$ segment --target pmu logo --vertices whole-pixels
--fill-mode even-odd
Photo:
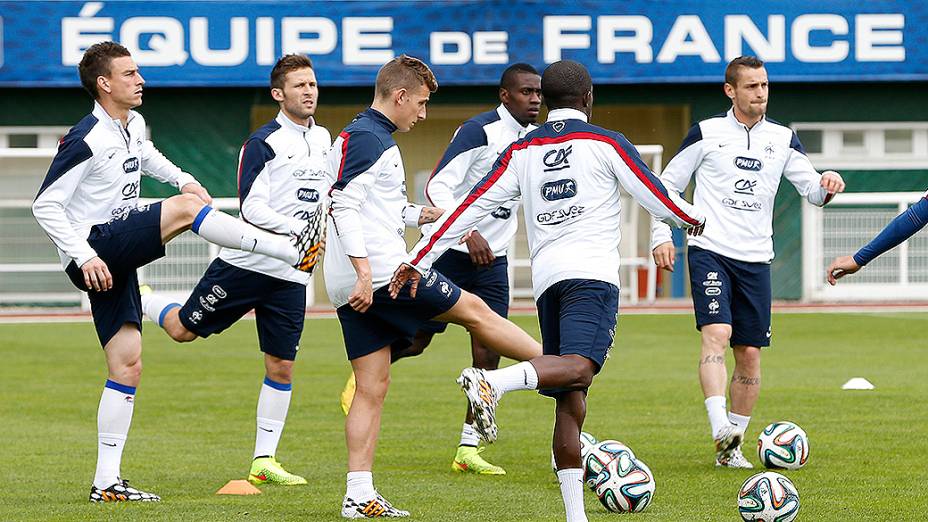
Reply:
[[[744,157],[739,156],[734,159],[734,165],[738,168],[744,170],[755,171],[759,171],[763,168],[763,163],[758,159]]]
[[[125,173],[133,172],[139,170],[140,163],[138,157],[133,157],[126,160],[123,164],[123,169]]]
[[[547,168],[544,169],[545,172],[555,171],[565,169],[570,167],[568,159],[569,156],[572,152],[572,145],[563,149],[551,150],[544,155],[543,162]]]
[[[497,219],[505,220],[511,217],[512,212],[511,208],[499,207],[491,213],[491,216]]]
[[[541,194],[544,199],[548,201],[553,201],[571,198],[577,195],[577,190],[576,181],[572,179],[562,179],[549,182],[542,185],[541,190]]]
[[[319,201],[320,195],[317,189],[299,188],[296,193],[297,199],[301,201],[306,202],[314,203]]]

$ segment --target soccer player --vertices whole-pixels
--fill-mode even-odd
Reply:
[[[636,148],[621,134],[588,123],[593,104],[592,81],[584,65],[566,60],[553,63],[545,70],[541,82],[544,100],[550,111],[546,123],[508,147],[485,176],[458,205],[434,224],[435,232],[422,238],[413,250],[411,260],[398,268],[390,286],[394,293],[407,283],[420,292],[433,261],[503,203],[521,196],[530,250],[534,292],[538,309],[544,355],[502,369],[487,371],[475,368],[464,369],[459,379],[474,414],[476,429],[487,443],[496,440],[495,408],[504,392],[535,389],[556,400],[553,448],[568,522],[587,521],[583,501],[583,473],[580,456],[580,434],[586,412],[586,393],[606,359],[613,342],[618,309],[619,280],[620,190],[626,190],[653,215],[698,234],[705,220],[687,203],[666,189],[641,160]]]
[[[377,74],[373,104],[358,116],[337,136],[330,155],[330,172],[334,179],[330,190],[329,233],[324,272],[328,294],[338,313],[348,357],[356,378],[356,392],[345,423],[348,454],[347,489],[341,513],[345,518],[406,517],[409,513],[391,506],[373,487],[372,469],[383,404],[390,380],[391,346],[400,341],[408,342],[429,319],[464,325],[485,346],[508,357],[523,361],[541,353],[541,346],[523,331],[488,307],[481,299],[463,290],[437,271],[428,272],[415,300],[407,287],[393,300],[387,287],[395,268],[407,257],[403,224],[420,225],[435,220],[440,209],[418,207],[408,204],[405,188],[405,174],[399,149],[393,139],[392,132],[407,132],[426,116],[426,104],[438,85],[432,71],[420,60],[404,55],[387,62]]]
[[[265,376],[258,399],[255,449],[248,480],[257,485],[269,483],[287,485],[307,484],[305,478],[287,472],[276,459],[276,452],[286,418],[291,397],[293,366],[304,325],[306,286],[310,281],[310,274],[296,269],[280,260],[260,254],[224,249],[210,265],[183,306],[165,297],[142,292],[142,310],[177,342],[186,342],[223,331],[249,311],[255,310],[260,350],[264,352]],[[281,109],[277,116],[250,136],[242,148],[238,171],[238,185],[241,219],[263,229],[282,234],[296,234],[306,224],[305,217],[315,213],[327,188],[327,155],[331,142],[330,133],[312,119],[318,105],[318,87],[311,60],[307,56],[292,54],[279,59],[270,74],[270,93]]]
[[[920,230],[928,223],[928,192],[920,200],[894,219],[874,238],[852,256],[843,256],[835,258],[826,271],[826,279],[832,286],[836,285],[838,280],[848,275],[854,274],[874,259],[903,242]]]
[[[541,102],[541,78],[531,64],[517,63],[508,67],[501,76],[499,88],[500,105],[495,109],[478,115],[466,121],[459,127],[425,187],[425,195],[434,207],[451,210],[489,170],[501,152],[510,144],[534,129]],[[508,264],[506,254],[517,228],[518,199],[504,203],[480,222],[464,244],[454,246],[432,266],[463,289],[479,297],[503,318],[508,316],[509,298]],[[469,408],[451,467],[453,471],[502,476],[505,470],[484,460],[477,449],[479,440]],[[392,348],[392,361],[421,354],[431,341],[434,335],[445,331],[448,323],[429,321],[414,337],[412,344],[401,342]],[[471,347],[473,367],[496,370],[501,357],[472,336]],[[342,394],[343,410],[347,413],[353,393],[353,376],[349,379],[348,390]]]
[[[94,110],[66,133],[31,209],[37,221],[55,244],[66,273],[77,288],[88,293],[96,331],[105,355],[108,376],[98,408],[98,460],[90,495],[90,501],[158,501],[160,497],[129,486],[120,473],[120,463],[133,412],[135,396],[141,373],[141,308],[136,269],[165,255],[164,244],[187,229],[220,246],[265,254],[299,266],[312,254],[306,247],[295,248],[289,236],[270,234],[209,207],[210,195],[196,180],[166,159],[146,137],[145,120],[132,109],[141,105],[144,81],[127,48],[113,42],[104,42],[88,47],[78,67],[81,83],[94,100]],[[179,188],[181,194],[151,205],[138,206],[141,173]],[[296,238],[298,245],[307,245],[308,226]]]
[[[716,467],[753,468],[739,448],[759,394],[761,348],[771,345],[771,299],[770,266],[773,257],[772,222],[774,199],[783,176],[811,203],[821,207],[846,186],[839,173],[828,171],[820,175],[811,164],[796,134],[791,129],[767,118],[768,78],[763,62],[749,55],[732,59],[725,71],[724,92],[733,104],[727,112],[699,122],[690,129],[679,150],[660,177],[671,192],[682,192],[696,173],[694,203],[707,212],[708,225],[704,234],[689,241],[688,262],[696,321],[702,340],[698,372],[716,450]],[[652,225],[651,248],[657,267],[673,271],[675,251],[669,228],[657,221]],[[727,372],[724,352],[730,343],[736,364],[730,382],[731,411],[727,412],[725,395]]]

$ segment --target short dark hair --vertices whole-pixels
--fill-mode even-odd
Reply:
[[[305,55],[295,54],[289,54],[280,58],[276,63],[271,72],[270,79],[271,88],[283,89],[284,85],[286,74],[295,70],[306,68],[312,69],[313,65],[311,59]]]
[[[393,91],[405,88],[410,90],[422,85],[426,86],[430,92],[435,92],[438,88],[438,83],[431,69],[422,60],[403,54],[382,66],[377,75],[375,83],[375,90],[377,97],[382,98],[389,96]]]
[[[537,70],[529,64],[523,63],[515,63],[506,68],[502,74],[500,80],[499,87],[505,89],[510,89],[515,87],[516,78],[519,73],[538,75]]]
[[[113,41],[105,41],[90,46],[85,52],[78,66],[79,75],[81,83],[94,100],[99,100],[99,93],[97,87],[97,77],[102,76],[109,76],[111,72],[111,63],[114,58],[132,56],[127,48]]]
[[[586,68],[578,62],[570,60],[562,60],[549,65],[544,71],[541,82],[543,96],[546,105],[551,109],[580,106],[584,96],[592,90],[592,80]]]
[[[725,83],[729,84],[737,87],[738,75],[740,68],[745,67],[755,69],[760,68],[764,66],[764,62],[755,56],[740,56],[730,61],[725,70]]]

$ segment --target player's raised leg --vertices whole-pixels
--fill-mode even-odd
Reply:
[[[98,452],[96,470],[89,498],[93,502],[130,501],[159,501],[160,497],[129,486],[121,476],[121,459],[131,423],[136,392],[142,373],[141,346],[141,335],[137,325],[126,323],[120,327],[104,347],[108,376],[99,404],[97,417],[98,433]]]

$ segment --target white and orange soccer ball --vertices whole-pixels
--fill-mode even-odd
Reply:
[[[808,460],[810,449],[808,437],[803,429],[791,422],[783,421],[770,424],[760,433],[757,444],[759,461],[767,468],[796,470],[804,466]]]
[[[800,507],[800,500],[798,492],[792,482],[786,477],[778,473],[769,471],[756,474],[750,477],[743,483],[738,495],[738,507],[742,520],[747,521],[776,522],[790,522],[797,517]]]

